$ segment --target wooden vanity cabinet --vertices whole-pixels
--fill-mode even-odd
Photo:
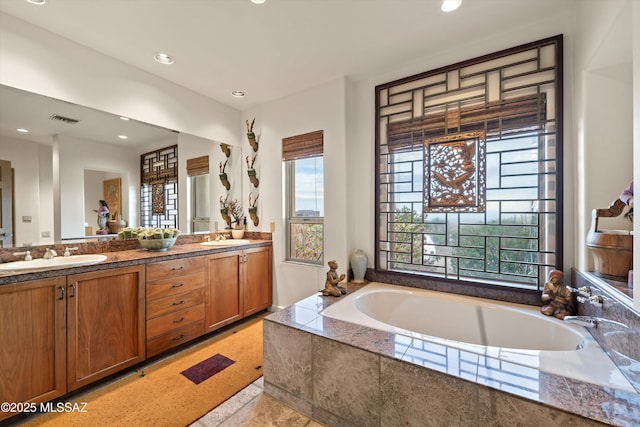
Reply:
[[[66,363],[66,312],[65,277],[26,282],[14,285],[4,285],[0,287],[0,402],[28,402],[41,403],[61,396],[67,392]],[[16,414],[9,412],[0,412],[0,421]]]
[[[207,331],[214,330],[271,306],[272,300],[272,247],[259,247],[238,251],[225,252],[207,256],[207,283],[205,295],[206,299],[206,319]]]
[[[192,257],[147,264],[146,303],[146,345],[147,357],[150,357],[202,335],[205,331],[205,262],[204,257]]]
[[[144,314],[145,300],[145,266],[133,266],[67,276],[67,347],[68,391],[71,391],[144,360],[145,356]]]
[[[240,291],[240,285],[241,281],[240,272],[240,265],[242,261],[242,253],[237,251],[232,252],[225,252],[207,256],[206,260],[207,282],[205,294],[206,302],[206,331],[209,332],[231,323],[242,318],[242,301]]]
[[[245,261],[243,264],[243,278],[242,283],[243,305],[243,316],[248,316],[268,308],[272,306],[272,247],[259,247],[245,250]]]

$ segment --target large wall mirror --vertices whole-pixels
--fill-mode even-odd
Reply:
[[[2,203],[4,219],[11,217],[10,225],[4,224],[2,231],[5,235],[0,247],[23,246],[55,243],[95,235],[98,227],[97,216],[99,201],[105,198],[105,183],[117,183],[120,191],[118,206],[110,206],[110,212],[119,216],[129,226],[140,226],[140,169],[141,155],[165,147],[178,145],[179,161],[179,227],[183,232],[208,231],[201,227],[195,230],[192,219],[194,213],[189,179],[186,173],[186,160],[191,157],[209,156],[213,171],[217,170],[217,163],[227,156],[220,149],[220,143],[96,110],[9,87],[0,84],[0,159],[5,166],[10,165],[10,183],[3,181],[3,198],[8,199],[8,204]],[[218,199],[217,193],[227,194],[227,190],[212,178],[219,175],[211,173],[211,196],[204,203],[211,203],[212,224],[223,220],[217,217],[213,202]],[[228,173],[236,191],[241,192],[241,173],[239,160],[229,164]]]

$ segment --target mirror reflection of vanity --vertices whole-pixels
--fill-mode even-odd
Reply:
[[[131,227],[140,226],[140,185],[141,155],[165,147],[178,145],[178,227],[184,232],[209,231],[215,223],[223,223],[217,207],[218,194],[228,194],[218,180],[217,165],[225,156],[217,142],[124,118],[115,115],[5,86],[0,85],[0,160],[10,160],[13,173],[13,239],[16,247],[57,243],[91,236],[96,238],[98,201],[105,198],[105,182],[118,182],[120,187],[120,207],[110,206],[110,215],[120,217]],[[212,174],[187,177],[186,159],[208,155]],[[233,156],[226,168],[233,186],[231,194],[241,195],[241,161],[239,153],[237,159]],[[202,221],[203,213],[211,213],[210,224]],[[194,223],[193,216],[198,216],[200,221]],[[18,127],[30,132],[18,132]]]

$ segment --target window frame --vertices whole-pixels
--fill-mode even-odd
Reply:
[[[554,128],[547,135],[553,135],[555,154],[555,180],[553,184],[554,198],[548,199],[548,203],[555,204],[554,221],[548,223],[554,246],[548,253],[555,259],[551,262],[540,261],[540,269],[551,268],[552,263],[556,269],[563,269],[563,102],[563,58],[562,35],[552,37],[508,49],[379,85],[375,89],[375,196],[375,272],[380,278],[394,276],[410,277],[431,282],[454,282],[462,284],[505,287],[515,291],[538,292],[544,280],[543,273],[538,276],[538,290],[523,289],[517,284],[458,275],[458,277],[420,272],[415,270],[395,270],[387,267],[390,239],[385,236],[389,231],[384,216],[390,213],[390,207],[381,207],[394,204],[381,189],[381,184],[387,184],[390,178],[383,175],[383,158],[391,153],[387,127],[396,126],[399,147],[412,150],[416,143],[421,146],[425,138],[434,128],[431,113],[434,104],[427,102],[426,94],[423,102],[413,96],[428,93],[438,93],[436,75],[459,76],[463,68],[477,67],[464,77],[482,74],[480,70],[499,64],[502,59],[531,50],[540,50],[551,45],[555,46],[553,65],[538,65],[553,76],[549,80],[538,84],[554,84],[554,95],[549,104],[555,114]],[[469,121],[469,116],[462,116],[462,106],[455,110],[444,109],[445,135],[451,132],[461,132]],[[445,85],[447,91],[464,88]],[[442,103],[456,101],[442,96]],[[471,91],[482,85],[478,84],[467,91]],[[453,257],[458,256],[444,253],[444,256]],[[403,140],[402,130],[407,135]],[[540,210],[539,214],[549,214]]]

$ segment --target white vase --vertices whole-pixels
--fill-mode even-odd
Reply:
[[[367,269],[368,261],[367,256],[362,250],[358,249],[352,255],[350,259],[351,267],[354,275],[353,282],[356,283],[361,283],[365,282],[364,277]]]
[[[244,235],[245,230],[243,229],[232,229],[231,232],[233,239],[242,239]]]

